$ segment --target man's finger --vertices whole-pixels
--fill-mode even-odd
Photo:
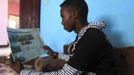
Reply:
[[[10,64],[14,64],[13,57],[12,59],[12,54],[10,54],[10,59],[9,60]]]

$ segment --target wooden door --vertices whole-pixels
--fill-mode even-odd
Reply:
[[[20,28],[39,28],[40,26],[40,0],[20,0]]]

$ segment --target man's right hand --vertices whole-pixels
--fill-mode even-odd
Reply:
[[[46,45],[42,47],[44,48],[44,49],[48,51],[48,55],[53,58],[57,58],[57,54],[59,53],[53,51],[49,46]]]

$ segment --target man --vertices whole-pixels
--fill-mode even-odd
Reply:
[[[57,71],[47,72],[36,72],[36,71],[31,69],[29,70],[22,70],[20,73],[20,75],[54,75],[80,75],[84,73],[85,72],[92,72],[96,74],[97,75],[117,75],[117,63],[115,58],[112,52],[112,47],[111,45],[106,38],[105,34],[101,31],[101,26],[99,26],[91,25],[87,20],[88,11],[88,7],[85,1],[83,0],[66,0],[60,5],[61,7],[61,13],[62,23],[64,27],[64,29],[70,32],[74,31],[77,35],[76,39],[68,49],[69,53],[69,55],[60,55],[59,53],[58,58],[60,59],[64,59],[66,62],[62,68]]]

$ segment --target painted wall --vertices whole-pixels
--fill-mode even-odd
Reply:
[[[9,15],[19,16],[19,4],[15,3],[9,3],[9,9],[8,7],[9,13]]]
[[[134,12],[133,5],[134,1],[132,0],[94,0],[90,1],[92,0],[87,0],[87,4],[88,3],[90,8],[88,9],[90,9],[89,14],[89,20],[93,21],[100,20],[104,20],[107,24],[107,29],[105,29],[105,31],[113,45],[113,46],[120,47],[130,46],[134,46],[134,29],[133,31],[134,27]]]
[[[74,34],[76,33],[70,33],[66,32],[61,24],[60,12],[60,8],[59,5],[61,4],[62,0],[55,0],[57,1],[53,0],[55,1],[51,0],[41,0],[41,35],[44,40],[44,43],[50,46],[53,50],[57,51],[62,52],[63,48],[63,45],[69,43],[74,40],[75,35]]]
[[[8,39],[6,29],[7,24],[8,26],[8,0],[0,0],[0,41],[1,43],[5,43],[6,42],[7,44]],[[10,47],[5,47],[7,48],[0,48],[0,56],[8,56],[11,52],[11,51]]]
[[[110,41],[114,47],[121,47],[130,46],[134,46],[134,12],[133,5],[134,1],[132,0],[86,0],[89,6],[89,11],[88,20],[91,21],[102,21],[102,20],[106,22],[107,24],[107,28],[103,30],[107,35],[107,37]],[[59,6],[62,2],[64,0],[41,0],[41,35],[44,40],[45,44],[49,45],[49,46],[58,51],[61,52],[63,48],[63,45],[70,42],[74,40],[75,36],[76,36],[75,33],[69,33],[64,30],[61,24],[60,12],[60,8]]]
[[[8,0],[0,0],[0,28],[6,26],[7,26],[8,22]]]

